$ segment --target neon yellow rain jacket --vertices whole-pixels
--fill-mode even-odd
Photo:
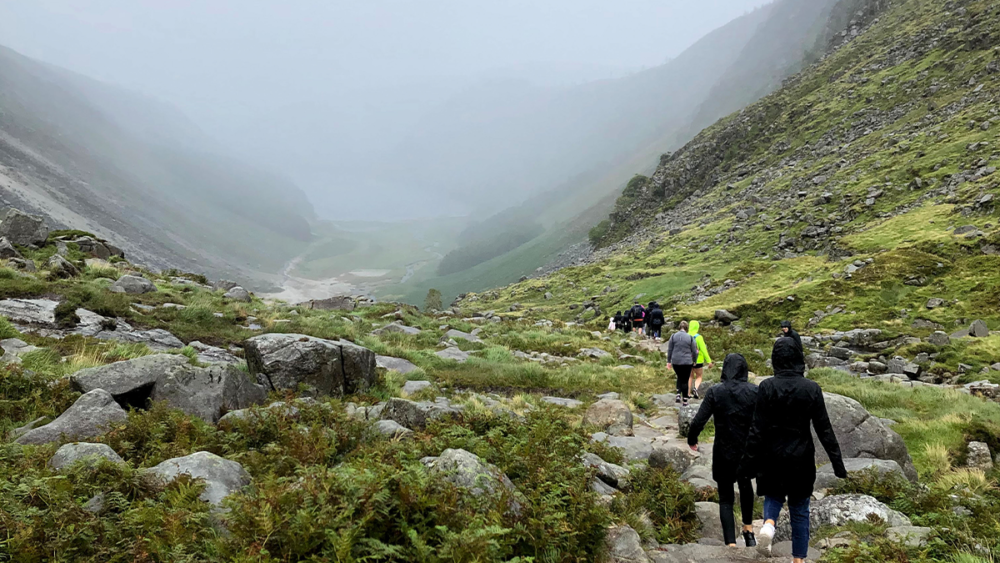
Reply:
[[[698,358],[695,364],[707,364],[712,363],[706,344],[703,338],[699,333],[700,325],[699,321],[692,320],[689,324],[688,334],[692,336],[696,341],[699,352]]]

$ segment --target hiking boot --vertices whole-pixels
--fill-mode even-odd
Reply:
[[[745,541],[746,547],[755,547],[758,545],[753,532],[751,531],[743,531],[742,535]]]
[[[680,394],[677,394],[675,398],[675,404],[680,404],[682,400],[682,398]]]
[[[682,402],[682,407],[688,407],[689,405],[688,399],[684,398]]]
[[[766,556],[770,555],[772,541],[775,534],[775,526],[769,523],[765,523],[760,531],[756,546],[758,553]]]
[[[701,398],[699,394],[697,389],[694,389],[692,393],[692,398],[696,399],[700,399]]]

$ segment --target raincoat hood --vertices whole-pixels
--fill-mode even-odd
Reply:
[[[699,334],[700,326],[699,321],[693,320],[689,324],[688,334],[693,336]]]
[[[721,378],[722,382],[732,381],[743,382],[747,382],[749,371],[748,364],[744,356],[736,353],[732,353],[727,356],[724,362]]]
[[[804,376],[805,370],[804,358],[794,339],[790,337],[781,337],[775,342],[772,353],[771,359],[775,375],[792,376]]]
[[[785,320],[781,322],[780,327],[783,328],[787,328],[791,329],[792,325],[791,321],[787,320]]]

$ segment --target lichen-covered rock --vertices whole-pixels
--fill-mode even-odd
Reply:
[[[415,364],[404,359],[385,356],[376,356],[376,366],[391,371],[395,371],[404,375],[420,369]]]
[[[584,466],[597,469],[597,476],[600,480],[608,485],[617,489],[622,489],[627,488],[630,474],[630,470],[624,467],[604,461],[602,458],[592,453],[587,453],[582,456],[581,460]]]
[[[885,460],[866,458],[848,458],[843,460],[849,474],[873,471],[877,472],[880,476],[896,475],[905,478],[904,470],[895,460]],[[841,480],[835,476],[833,464],[826,464],[817,470],[817,475],[814,488],[820,490],[834,488]]]
[[[276,390],[297,390],[303,387],[311,394],[336,396],[366,391],[376,380],[375,354],[369,350],[343,340],[336,342],[298,334],[267,334],[248,339],[244,347],[250,372]]]
[[[986,443],[973,441],[968,444],[967,455],[967,466],[972,469],[976,469],[988,472],[992,470],[994,465],[993,459],[989,447]]]
[[[156,354],[81,370],[70,376],[70,380],[73,387],[84,393],[98,389],[102,389],[119,398],[145,387],[149,387],[147,395],[152,391],[152,386],[172,368],[187,364],[187,357],[175,354]]]
[[[181,475],[186,474],[193,478],[203,480],[207,486],[199,498],[204,501],[216,506],[220,505],[225,497],[242,489],[250,484],[252,478],[239,463],[222,458],[209,452],[198,452],[187,456],[168,460],[146,471],[167,483],[171,482]]]
[[[381,420],[392,420],[407,428],[419,430],[423,430],[429,421],[461,412],[447,404],[426,401],[416,402],[398,398],[394,398],[389,400],[381,410],[380,414]]]
[[[851,522],[869,522],[874,519],[884,522],[891,527],[912,525],[905,515],[891,509],[871,496],[856,495],[845,495],[829,496],[812,503],[810,514],[811,528],[815,530],[828,526],[834,527],[841,526]],[[776,527],[775,541],[782,541],[791,539],[791,527],[787,509],[783,511]]]
[[[77,462],[82,461],[89,464],[93,464],[103,459],[116,463],[124,463],[121,457],[109,446],[105,444],[77,442],[66,444],[60,447],[50,459],[47,465],[52,469],[59,471],[67,469]]]
[[[508,478],[494,466],[485,462],[476,455],[461,449],[446,449],[440,456],[423,458],[421,461],[432,473],[440,475],[450,482],[476,496],[501,493],[505,489],[510,492],[514,492],[514,486]]]
[[[25,246],[42,246],[47,240],[50,232],[45,226],[44,219],[38,216],[28,214],[14,208],[9,208],[0,213],[0,236],[8,239],[10,243]]]
[[[869,458],[897,461],[908,479],[916,481],[917,473],[905,444],[900,436],[877,417],[873,416],[857,401],[840,395],[825,393],[824,398],[830,419],[844,458]],[[813,432],[817,465],[824,465],[830,461],[824,449]]]
[[[248,303],[252,302],[252,296],[247,290],[238,286],[227,291],[223,296],[225,298],[234,301]]]
[[[127,418],[126,412],[118,404],[110,393],[102,389],[96,389],[83,395],[68,409],[52,422],[46,425],[32,429],[19,437],[16,442],[23,445],[52,443],[65,439],[76,440],[93,438],[102,435],[115,423],[124,422]]]
[[[52,275],[58,278],[65,279],[80,276],[80,271],[76,266],[61,256],[56,254],[49,259],[46,265]]]
[[[110,290],[115,293],[121,293],[133,295],[137,295],[149,293],[158,291],[155,284],[146,278],[132,275],[124,275],[111,285]]]
[[[663,445],[654,447],[649,457],[649,465],[654,468],[671,468],[678,473],[683,473],[691,466],[696,455],[687,446],[671,445]]]
[[[605,538],[605,543],[608,563],[648,563],[649,559],[643,548],[640,536],[634,529],[627,525],[622,525],[609,528]]]
[[[592,404],[587,410],[583,419],[583,423],[597,427],[609,434],[615,436],[633,436],[633,416],[629,408],[623,401],[614,399],[603,399]]]
[[[244,409],[256,404],[263,403],[267,398],[267,389],[252,380],[250,376],[232,365],[215,365],[204,368],[196,367],[186,363],[169,369],[155,382],[150,399],[154,401],[164,401],[170,406],[210,423],[218,422],[225,411]]]

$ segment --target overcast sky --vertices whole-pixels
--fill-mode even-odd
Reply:
[[[244,154],[264,155],[268,140],[253,125],[295,107],[330,108],[325,123],[354,120],[344,128],[378,138],[394,136],[410,121],[472,80],[509,74],[557,84],[612,76],[665,62],[711,30],[768,1],[762,0],[71,0],[0,0],[0,42],[27,55],[176,104],[212,135]],[[360,139],[357,145],[364,151],[371,140]],[[305,185],[309,193],[323,186]],[[296,170],[284,170],[294,178]]]

